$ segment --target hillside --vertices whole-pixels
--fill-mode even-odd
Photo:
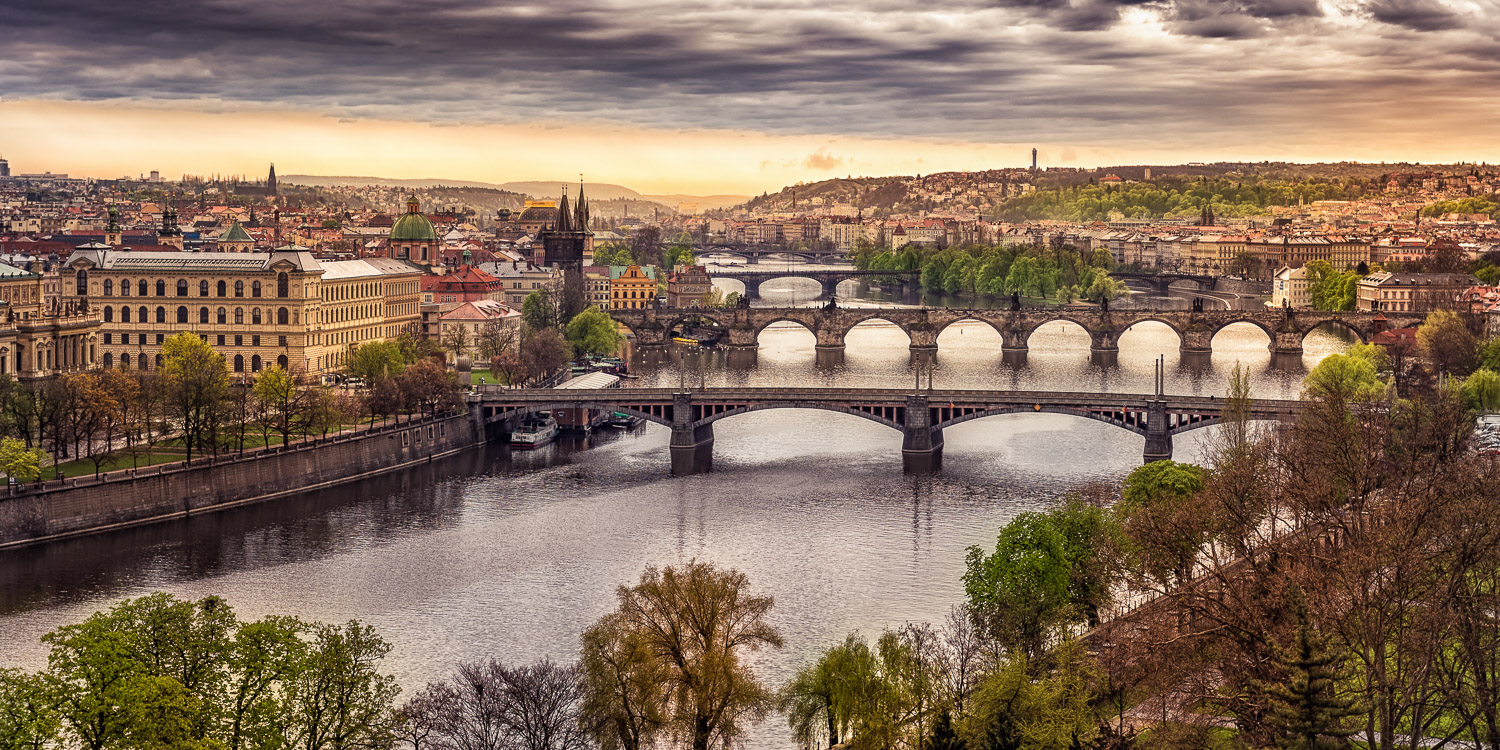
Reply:
[[[341,176],[285,175],[280,179],[285,183],[312,186],[371,186],[425,189],[441,186],[452,188],[484,188],[519,194],[538,199],[555,199],[560,197],[562,185],[577,185],[568,181],[514,181],[503,183],[492,183],[439,178],[397,179],[369,176]],[[620,200],[658,204],[665,210],[675,210],[677,203],[696,203],[704,210],[728,207],[745,201],[750,196],[736,195],[715,195],[699,196],[683,194],[650,195],[641,193],[625,186],[607,183],[585,183],[586,194],[591,200],[602,201]]]

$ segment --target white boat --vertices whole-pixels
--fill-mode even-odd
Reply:
[[[545,445],[553,441],[556,437],[559,430],[557,421],[549,415],[533,415],[524,418],[520,425],[511,433],[510,442],[511,447],[528,448],[533,448]]]

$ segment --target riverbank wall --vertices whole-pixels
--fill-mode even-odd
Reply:
[[[170,520],[302,493],[429,462],[483,444],[485,427],[467,412],[328,437],[245,455],[196,460],[190,465],[177,463],[24,486],[0,496],[0,549]]]

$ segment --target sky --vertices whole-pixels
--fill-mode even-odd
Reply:
[[[1500,162],[1500,0],[869,0],[538,1],[437,0],[0,0],[0,152],[17,172],[49,171],[92,176],[263,173],[272,161],[280,173],[437,177],[485,181],[586,178],[655,193],[755,193],[822,178],[1024,166],[1036,146],[1044,167],[1230,160]]]

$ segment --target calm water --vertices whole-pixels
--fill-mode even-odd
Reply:
[[[248,619],[279,611],[322,621],[362,620],[375,625],[396,647],[387,663],[408,691],[446,673],[454,662],[493,654],[512,660],[573,659],[579,632],[613,605],[614,588],[637,578],[643,566],[703,559],[745,570],[757,588],[778,598],[773,617],[788,647],[759,661],[766,677],[775,683],[846,633],[941,619],[962,594],[959,578],[967,545],[988,545],[1007,520],[1093,481],[1117,481],[1139,463],[1143,438],[1105,424],[1057,415],[1016,415],[969,422],[947,430],[943,472],[926,478],[901,475],[898,432],[854,417],[832,413],[778,410],[749,413],[716,424],[715,472],[677,479],[667,475],[667,431],[652,425],[628,434],[610,433],[515,455],[499,446],[426,467],[304,497],[156,526],[0,553],[0,665],[37,668],[46,661],[38,636],[123,598],[161,589],[188,597],[222,594]],[[1260,396],[1294,396],[1304,368],[1347,344],[1331,335],[1313,334],[1301,365],[1271,368],[1265,335],[1250,327],[1226,329],[1208,362],[1179,363],[1175,335],[1163,326],[1143,326],[1122,337],[1118,367],[1090,367],[1086,333],[1062,323],[1037,331],[1025,366],[1003,364],[998,336],[980,323],[953,326],[940,337],[935,386],[1148,392],[1155,355],[1166,354],[1172,393],[1220,393],[1236,360],[1251,369]],[[700,378],[709,383],[906,386],[912,382],[904,333],[875,321],[850,334],[842,368],[816,368],[811,334],[795,326],[770,328],[762,334],[758,366],[745,372],[714,369],[713,361],[660,364],[638,383],[669,385]],[[755,730],[751,747],[789,747],[783,723],[773,719]],[[1192,461],[1205,434],[1202,430],[1176,438],[1176,457]],[[766,304],[790,303],[769,289]]]

